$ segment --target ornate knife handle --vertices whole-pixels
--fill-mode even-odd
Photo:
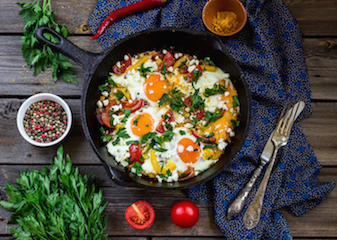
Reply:
[[[236,217],[242,210],[246,202],[250,192],[257,179],[260,175],[264,166],[266,165],[266,162],[265,161],[261,161],[261,163],[258,168],[256,168],[252,176],[249,181],[229,207],[227,213],[227,218],[230,220]]]

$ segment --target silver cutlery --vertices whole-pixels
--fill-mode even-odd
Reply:
[[[273,134],[271,139],[274,144],[274,151],[270,162],[263,179],[261,184],[254,198],[248,207],[243,217],[243,222],[246,228],[250,230],[257,226],[258,222],[259,222],[262,209],[264,196],[269,179],[276,157],[279,148],[286,145],[288,141],[291,129],[298,113],[300,104],[295,104],[293,108],[285,107],[282,112],[276,128]]]
[[[275,130],[274,130],[270,136],[266,144],[260,157],[261,162],[259,166],[255,170],[252,176],[248,182],[237,197],[236,198],[229,207],[227,213],[227,217],[228,219],[232,219],[236,217],[242,210],[248,198],[250,192],[256,181],[256,180],[260,175],[264,167],[269,161],[272,155],[274,149],[274,145],[271,139],[273,135]],[[298,105],[298,109],[295,116],[295,120],[297,118],[304,108],[305,104],[301,101],[297,103],[295,104],[295,108],[297,104]]]

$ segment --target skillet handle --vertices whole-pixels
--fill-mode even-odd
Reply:
[[[73,60],[77,63],[82,66],[85,71],[92,69],[93,65],[101,55],[83,50],[76,46],[54,30],[44,26],[42,26],[37,29],[35,33],[35,37],[42,43],[46,44],[54,50],[57,51]],[[46,33],[47,33],[51,35],[56,39],[57,39],[57,43],[54,43],[47,39],[46,39],[44,35]]]

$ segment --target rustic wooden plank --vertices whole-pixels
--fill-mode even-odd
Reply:
[[[215,224],[213,218],[213,207],[211,203],[196,203],[200,211],[200,218],[198,222],[194,227],[187,229],[179,228],[172,223],[169,216],[170,209],[175,202],[186,198],[182,190],[169,190],[165,191],[139,188],[134,188],[122,187],[113,183],[105,172],[102,166],[83,166],[79,165],[79,170],[81,174],[95,173],[97,177],[96,183],[103,188],[104,198],[108,203],[105,213],[109,217],[108,226],[106,232],[111,236],[150,236],[167,237],[171,236],[188,237],[196,236],[201,237],[219,237],[223,235]],[[337,208],[335,204],[337,197],[337,191],[335,188],[325,201],[311,211],[300,217],[295,217],[286,210],[282,210],[289,224],[291,232],[295,237],[337,237],[337,228],[334,227],[337,220]],[[154,225],[149,229],[142,231],[138,231],[131,228],[124,219],[124,211],[130,204],[143,198],[154,206],[156,213],[156,219]],[[1,167],[0,182],[0,188],[3,194],[3,188],[6,181],[11,184],[15,184],[15,179],[18,171],[25,171],[26,167],[21,165],[4,165]],[[0,227],[0,234],[10,234],[7,223],[11,214],[0,207],[0,210]],[[321,181],[337,181],[337,168],[323,168],[320,174]],[[43,166],[29,165],[28,168],[40,170]]]
[[[55,85],[49,71],[32,77],[32,71],[28,69],[26,64],[22,57],[20,38],[19,36],[0,36],[0,74],[2,77],[0,81],[1,86],[0,91],[0,96],[13,96],[17,95],[24,96],[30,95],[36,92],[51,92],[63,96],[80,97],[83,85],[83,69],[75,63],[74,67],[79,84],[76,86],[68,84],[60,80]],[[335,67],[337,64],[337,39],[331,39],[327,38],[321,39],[304,39],[304,49],[313,99],[320,100],[337,100],[337,88],[336,79],[337,71]],[[103,48],[95,41],[90,41],[88,36],[83,36],[79,37],[71,37],[68,39],[81,48],[93,52],[101,52]]]
[[[5,164],[45,164],[49,163],[56,152],[57,146],[44,149],[35,147],[27,143],[19,134],[16,128],[16,121],[15,121],[17,110],[23,100],[10,98],[8,99],[0,99],[0,128],[3,129],[0,136],[0,163]],[[310,117],[301,121],[301,125],[307,137],[308,141],[311,145],[320,163],[325,166],[337,166],[337,161],[335,157],[337,154],[337,103],[323,102],[312,103],[313,113]],[[69,137],[62,143],[67,153],[69,153],[75,163],[90,164],[99,164],[100,161],[93,151],[89,142],[85,139],[81,125],[80,114],[80,100],[72,99],[66,99],[70,106],[73,112],[74,122],[74,127]],[[19,151],[12,151],[16,149]]]
[[[337,15],[335,14],[337,11],[337,6],[336,1],[332,0],[319,1],[315,0],[304,1],[298,0],[284,0],[284,1],[300,25],[301,30],[304,36],[337,36]],[[92,34],[88,26],[87,21],[97,2],[97,0],[84,0],[80,1],[74,0],[60,0],[52,2],[52,8],[57,12],[56,21],[61,24],[65,24],[70,32],[74,34]],[[14,4],[18,1],[8,0],[2,0],[0,11],[0,22],[2,23],[0,27],[0,33],[21,33],[23,28],[23,22],[18,16],[20,8]],[[24,2],[31,2],[27,0],[21,0]]]

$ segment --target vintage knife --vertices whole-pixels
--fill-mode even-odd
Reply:
[[[273,131],[268,140],[260,157],[261,162],[257,169],[256,168],[252,176],[249,181],[229,207],[227,213],[227,217],[228,219],[232,219],[236,217],[242,210],[245,204],[249,194],[256,180],[260,175],[264,166],[268,163],[273,153],[274,149],[274,145],[271,139],[273,135],[274,131]],[[295,119],[297,118],[304,108],[305,104],[301,100],[299,103],[298,101],[299,106],[297,114],[295,117]]]

